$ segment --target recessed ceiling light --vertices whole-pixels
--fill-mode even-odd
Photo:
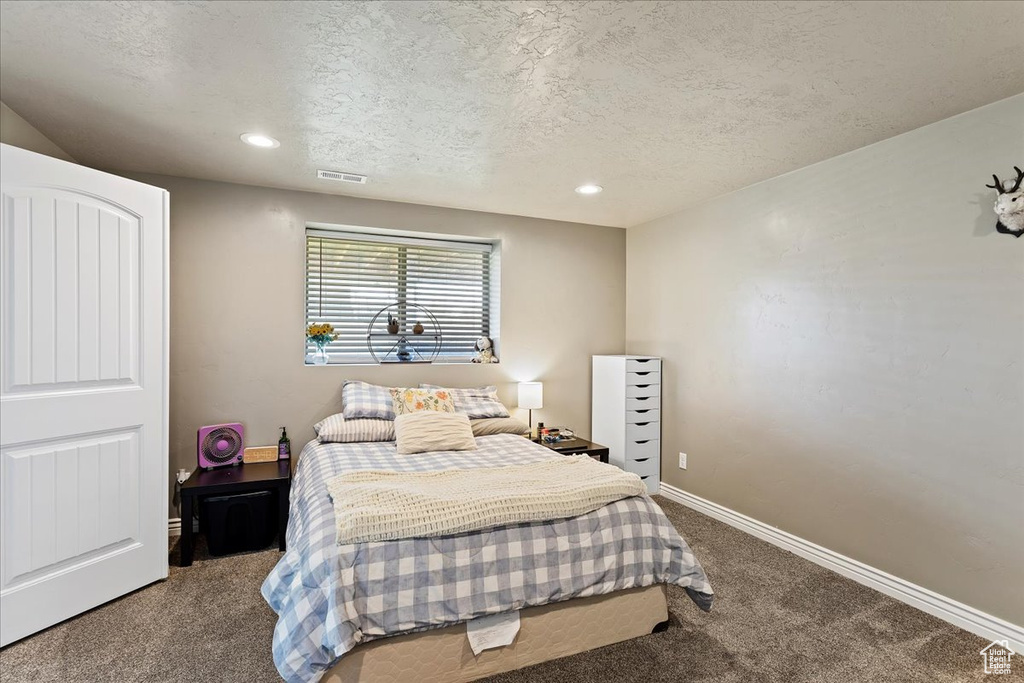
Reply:
[[[585,184],[575,188],[575,192],[579,194],[586,195],[592,195],[600,193],[604,189],[600,186],[595,184]]]
[[[276,148],[280,146],[280,142],[273,138],[265,135],[254,133],[245,133],[240,136],[241,140],[247,144],[255,147],[266,148]]]

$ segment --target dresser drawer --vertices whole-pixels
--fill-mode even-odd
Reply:
[[[656,382],[652,384],[628,385],[625,388],[625,394],[627,401],[631,398],[656,397],[660,396],[660,384]]]
[[[648,440],[656,440],[660,438],[660,422],[655,421],[644,424],[626,424],[626,438],[627,442],[632,442]]]
[[[660,458],[654,457],[625,463],[625,470],[639,475],[642,477],[651,476],[658,477],[660,474]]]
[[[656,438],[652,439],[636,441],[630,440],[626,442],[625,449],[625,461],[631,461],[652,458],[660,459],[660,440]]]
[[[627,372],[638,372],[653,371],[660,372],[661,359],[655,358],[651,358],[649,359],[627,359],[625,364]]]
[[[656,474],[645,476],[641,476],[641,479],[647,488],[648,494],[658,494],[660,491],[660,477]]]
[[[626,422],[630,424],[651,422],[660,421],[660,410],[656,408],[650,408],[652,409],[634,410],[626,410]]]
[[[650,397],[630,397],[625,399],[625,406],[627,410],[644,410],[660,408],[660,399],[657,395]]]
[[[626,372],[626,386],[632,386],[654,384],[660,384],[660,372],[654,371],[646,371],[642,372]]]

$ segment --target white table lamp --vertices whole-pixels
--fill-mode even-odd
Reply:
[[[539,409],[543,407],[543,386],[542,382],[520,382],[518,385],[518,407],[528,409],[529,413],[529,425],[532,432],[532,409]]]

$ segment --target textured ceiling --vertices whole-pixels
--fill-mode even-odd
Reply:
[[[919,3],[405,2],[373,3],[3,2],[0,19],[0,98],[81,162],[95,166],[327,192],[628,227],[694,203],[1024,91],[1024,3]],[[315,179],[317,167],[369,174],[366,186],[343,185]],[[237,137],[246,130],[268,133],[282,141],[277,150],[249,149]],[[604,194],[580,198],[572,189],[585,181],[604,185]]]

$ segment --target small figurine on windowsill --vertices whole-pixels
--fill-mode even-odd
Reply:
[[[476,340],[475,349],[478,355],[471,361],[475,363],[498,363],[499,359],[493,354],[492,342],[489,337],[481,337]]]

